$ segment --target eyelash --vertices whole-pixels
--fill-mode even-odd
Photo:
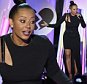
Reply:
[[[35,22],[36,21],[31,21],[31,24],[34,24]]]
[[[25,20],[20,20],[21,23],[25,23]]]
[[[23,20],[20,20],[21,23],[25,23],[27,21]],[[33,24],[36,22],[34,21],[29,22],[32,24]]]

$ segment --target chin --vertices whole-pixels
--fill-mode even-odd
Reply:
[[[77,13],[74,13],[75,16]]]
[[[28,40],[29,38],[28,36],[27,38],[23,38],[23,40]]]
[[[28,40],[30,36],[25,36],[27,37],[24,36],[20,38],[23,40]]]

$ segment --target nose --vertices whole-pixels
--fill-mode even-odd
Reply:
[[[31,26],[30,22],[27,22],[26,25],[26,27],[30,29],[31,27]]]

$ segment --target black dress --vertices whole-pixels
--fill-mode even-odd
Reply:
[[[82,70],[80,58],[80,36],[78,31],[78,27],[81,22],[81,25],[84,29],[86,26],[86,25],[82,16],[82,15],[79,17],[76,16],[78,15],[73,16],[69,13],[65,13],[56,24],[49,24],[49,27],[53,27],[57,28],[64,20],[66,23],[66,29],[64,33],[63,38],[64,49],[71,49],[71,53],[72,57],[71,55],[72,59],[72,74],[74,74],[74,61],[76,61],[77,69],[78,69],[78,73],[80,73],[81,75],[82,71]],[[70,18],[70,22],[65,20],[68,15]],[[65,56],[64,57],[65,59]],[[67,73],[67,70],[66,71]]]
[[[53,46],[50,41],[39,36],[35,35],[31,35],[29,42],[29,45],[27,46],[18,46],[13,43],[10,37],[10,34],[8,34],[3,37],[5,41],[10,52],[13,64],[12,66],[9,65],[5,63],[0,63],[0,73],[2,77],[3,81],[3,84],[42,84],[42,80],[41,79],[44,68],[45,67],[47,71],[47,75],[52,79],[59,84],[73,84],[71,83],[70,83],[68,78],[66,76],[60,69],[57,63],[56,58],[55,52]]]

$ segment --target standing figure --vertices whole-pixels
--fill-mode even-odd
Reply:
[[[30,7],[27,3],[18,1],[20,2],[15,4],[10,11],[9,16],[10,27],[12,28],[12,33],[5,35],[0,37],[0,73],[2,77],[3,83],[1,84],[42,84],[42,79],[41,79],[43,72],[45,66],[47,72],[47,76],[48,76],[58,84],[72,84],[69,79],[63,72],[59,67],[57,63],[56,57],[55,50],[51,42],[47,39],[37,35],[34,35],[33,32],[35,28],[35,13],[34,9]]]
[[[80,57],[80,36],[78,31],[78,27],[80,23],[82,27],[85,28],[86,26],[85,22],[82,15],[78,13],[78,8],[77,4],[76,4],[72,1],[70,1],[70,7],[69,5],[70,13],[65,13],[59,20],[56,24],[49,24],[44,21],[43,24],[40,25],[45,26],[57,28],[64,20],[66,24],[66,29],[63,36],[64,51],[64,57],[63,55],[64,59],[65,69],[66,73],[69,77],[71,79],[77,74],[82,74],[82,69]]]

